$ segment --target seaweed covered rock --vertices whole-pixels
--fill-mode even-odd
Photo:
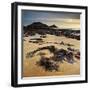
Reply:
[[[74,62],[73,53],[72,51],[75,51],[70,49],[72,48],[67,48],[71,50],[59,49],[58,49],[53,46],[45,46],[47,47],[37,48],[39,49],[32,51],[34,52],[27,53],[27,57],[33,57],[36,52],[47,49],[52,53],[54,54],[53,59],[52,57],[53,61],[57,61],[64,62],[62,61],[66,59],[67,62],[72,63]]]
[[[65,58],[67,51],[63,49],[59,49],[61,50],[56,51],[54,54],[55,61],[58,61],[63,62],[63,61]]]
[[[68,51],[66,54],[66,59],[68,63],[74,63],[73,53]]]
[[[41,57],[40,61],[37,62],[37,65],[41,66],[47,71],[54,71],[52,70],[57,71],[58,71],[59,66],[57,62],[54,61],[49,59],[50,58],[42,57]]]

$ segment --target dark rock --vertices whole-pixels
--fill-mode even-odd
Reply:
[[[59,66],[55,61],[51,60],[50,59],[45,57],[41,57],[40,61],[37,62],[38,65],[43,67],[46,71],[54,71],[52,70],[58,71]]]
[[[67,52],[66,54],[66,58],[68,63],[72,63],[73,64],[74,63],[73,54],[72,52]]]
[[[61,49],[59,50],[54,53],[55,61],[58,61],[63,62],[64,59],[65,61],[65,58],[67,51],[63,49]]]

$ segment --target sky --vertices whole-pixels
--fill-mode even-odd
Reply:
[[[50,26],[51,25],[55,24],[58,28],[69,28],[76,29],[80,29],[80,14],[78,13],[62,12],[52,12],[48,11],[50,12],[46,11],[38,11],[26,10],[22,10],[22,25],[24,26],[32,24],[34,22],[41,22]]]

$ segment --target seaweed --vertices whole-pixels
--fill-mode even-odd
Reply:
[[[67,50],[61,48],[61,49],[57,49],[57,48],[55,48],[55,46],[52,45],[52,46],[46,46],[46,47],[39,48],[31,52],[27,53],[27,59],[28,57],[33,57],[35,53],[42,50],[48,49],[50,52],[53,53],[53,56],[49,58],[52,58],[53,61],[60,62],[63,63],[63,61],[66,61],[66,62],[73,64],[76,61],[74,60],[74,56],[75,56],[75,58],[80,58],[80,52],[78,52],[75,50],[71,48],[67,48]],[[45,53],[44,54],[42,52],[40,56],[42,56],[45,55]],[[74,54],[74,51],[78,53]],[[42,55],[43,54],[43,55]]]
[[[63,49],[58,49],[60,50],[57,50],[54,54],[55,61],[59,61],[63,63],[63,60],[65,60],[65,58],[67,51]]]
[[[36,61],[38,62],[36,64],[43,67],[46,71],[52,71],[50,72],[54,71],[58,71],[59,66],[58,63],[54,62],[56,61],[50,60],[50,59],[45,57],[41,57],[40,61]]]
[[[66,54],[66,58],[67,62],[73,64],[74,62],[73,53],[71,52],[67,52]]]

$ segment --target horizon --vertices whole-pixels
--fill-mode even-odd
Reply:
[[[55,25],[57,28],[58,29],[66,29],[77,30],[81,30],[78,28],[60,28],[55,24],[51,24],[53,25],[48,25],[49,26]],[[34,23],[38,23],[36,22],[31,22],[33,23],[27,25],[24,27],[28,27],[26,26],[30,25]],[[45,24],[47,25],[46,23],[44,23],[40,22],[40,23]]]

